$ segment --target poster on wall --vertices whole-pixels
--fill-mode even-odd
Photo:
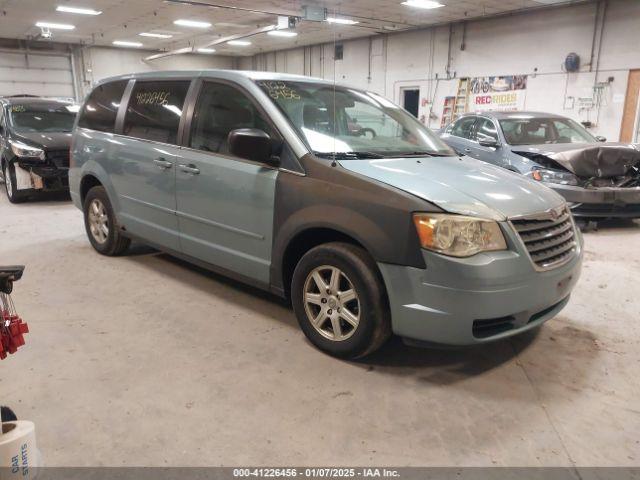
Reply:
[[[469,111],[508,111],[523,110],[525,105],[527,82],[527,75],[513,75],[506,76],[478,77],[470,79],[470,98]]]

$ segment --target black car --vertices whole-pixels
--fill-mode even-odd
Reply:
[[[18,203],[40,192],[68,191],[68,174],[70,155],[71,134],[78,108],[70,102],[24,96],[0,98],[0,137],[1,171],[7,195],[11,203]]]

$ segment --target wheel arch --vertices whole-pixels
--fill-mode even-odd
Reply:
[[[80,183],[80,189],[79,191],[82,204],[84,204],[84,199],[85,201],[86,196],[91,189],[97,186],[104,186],[102,182],[93,174],[88,174],[83,176]]]
[[[280,263],[277,269],[277,279],[281,282],[283,293],[286,298],[290,298],[290,289],[294,271],[299,262],[305,254],[315,247],[325,244],[336,242],[341,242],[350,244],[361,248],[375,260],[374,256],[364,243],[353,235],[335,226],[309,226],[299,231],[289,239],[283,251]],[[382,278],[378,270],[379,277]]]

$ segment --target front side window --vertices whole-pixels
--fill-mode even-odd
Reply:
[[[511,145],[529,145],[552,144],[579,143],[592,143],[597,141],[588,131],[574,121],[569,119],[561,118],[544,118],[515,117],[507,119],[501,120],[500,124],[503,130],[507,143]]]
[[[462,138],[471,140],[472,136],[473,128],[476,121],[476,117],[464,117],[456,122],[453,127],[451,131],[451,135]]]
[[[250,99],[236,88],[223,84],[207,82],[203,85],[192,122],[192,130],[189,145],[192,148],[204,151],[225,154],[229,153],[228,137],[230,132],[237,129],[249,128],[262,130],[273,138],[274,134],[273,130]]]
[[[476,131],[475,136],[477,141],[493,140],[498,142],[498,133],[494,123],[491,120],[483,118],[479,118],[478,123],[476,127]]]
[[[116,119],[122,98],[127,85],[128,81],[119,81],[98,86],[94,89],[86,103],[80,115],[79,123],[79,127],[109,133],[113,133],[115,130]]]
[[[31,104],[14,104],[9,107],[10,121],[13,128],[16,132],[24,133],[39,132],[68,132],[72,131],[78,108],[66,103],[56,102],[39,102]]]
[[[191,81],[138,81],[133,89],[127,110],[124,128],[124,134],[131,137],[168,144],[176,144],[182,112]]]
[[[453,155],[452,151],[428,129],[405,111],[377,94],[324,84],[290,81],[269,81],[257,81],[259,86],[283,112],[297,132],[315,154],[329,156],[335,154],[345,154],[351,157],[360,154],[364,156],[396,156],[422,154],[427,155]]]

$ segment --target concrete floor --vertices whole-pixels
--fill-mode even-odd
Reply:
[[[14,300],[31,329],[26,348],[0,365],[0,401],[14,407],[20,417],[36,421],[39,446],[47,466],[329,465],[578,466],[640,465],[640,223],[619,223],[586,235],[586,263],[582,279],[567,309],[535,334],[469,351],[440,351],[412,349],[395,340],[374,357],[359,363],[340,362],[313,349],[298,329],[293,313],[275,298],[138,246],[130,256],[110,260],[95,254],[86,240],[80,212],[65,201],[45,201],[12,207],[3,195],[0,199],[0,264],[27,264],[25,279],[16,285]]]

